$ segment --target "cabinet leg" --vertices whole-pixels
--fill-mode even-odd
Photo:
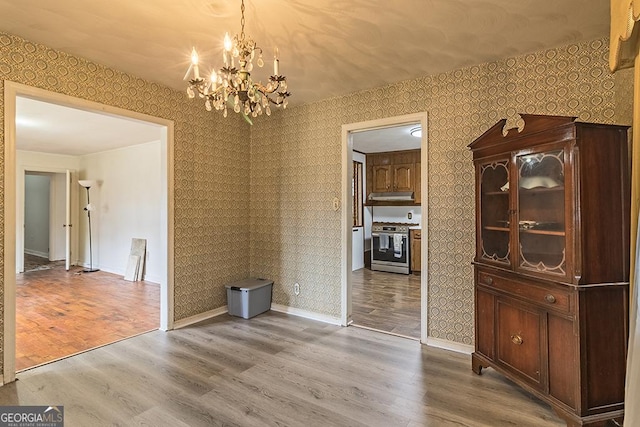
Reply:
[[[472,371],[477,374],[481,376],[482,369],[487,366],[482,364],[481,360],[477,357],[475,353],[472,353]]]
[[[601,419],[594,419],[590,420],[588,419],[579,420],[575,419],[568,414],[559,409],[553,406],[552,408],[558,416],[566,422],[567,427],[622,427],[623,423],[623,417],[616,417],[608,419],[607,418]]]

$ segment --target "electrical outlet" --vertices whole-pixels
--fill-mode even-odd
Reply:
[[[412,218],[412,213],[410,212],[407,213],[407,217],[410,221]]]
[[[294,293],[295,295],[299,295],[300,293],[300,285],[297,283],[295,283],[294,286]]]

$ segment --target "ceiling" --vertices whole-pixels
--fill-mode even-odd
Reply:
[[[116,117],[101,113],[91,112],[44,102],[23,97],[16,97],[16,146],[19,150],[78,156],[120,148],[160,140],[162,126],[122,117]]]
[[[421,138],[417,137],[411,135],[411,130],[420,128],[419,123],[388,127],[356,132],[352,133],[353,150],[366,154],[370,153],[416,149],[421,148]]]
[[[266,66],[252,73],[257,80],[266,80],[273,48],[279,47],[281,73],[287,76],[292,106],[386,85],[399,81],[448,71],[503,58],[606,36],[609,31],[609,2],[602,0],[539,0],[535,1],[485,0],[246,0],[246,32],[264,49]],[[55,0],[0,0],[0,31],[5,31],[182,91],[186,88],[183,77],[188,67],[191,48],[195,46],[201,56],[201,72],[222,65],[222,39],[226,30],[233,34],[240,31],[240,0]],[[107,149],[107,140],[122,146],[122,138],[115,137],[109,132],[117,128],[108,116],[84,112],[72,118],[65,118],[72,112],[58,106],[44,112],[42,107],[25,101],[18,113],[19,149],[41,150],[44,146],[64,154],[80,153],[95,144]],[[401,149],[405,128],[394,136],[382,130],[354,137],[354,145],[362,152],[388,151],[382,140],[394,139],[393,149]],[[47,132],[27,126],[27,122],[43,122],[49,119]],[[85,131],[98,135],[97,129],[105,138],[87,144]],[[363,145],[360,141],[365,136],[381,140]],[[154,132],[144,127],[124,134]],[[52,135],[58,135],[59,145],[52,143]],[[132,126],[130,119],[121,126]]]
[[[279,47],[281,73],[287,76],[291,93],[290,105],[305,103],[389,84],[397,81],[429,75],[552,47],[607,36],[609,31],[609,2],[604,0],[538,0],[534,1],[488,0],[246,0],[246,34],[253,37],[265,52],[266,67],[253,72],[257,80],[265,80],[274,48]],[[0,29],[179,90],[185,90],[184,75],[188,67],[191,48],[195,46],[201,56],[201,72],[220,66],[222,61],[222,41],[225,31],[235,34],[240,31],[240,0],[55,0],[0,0]]]

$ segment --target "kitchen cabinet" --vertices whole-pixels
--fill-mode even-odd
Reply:
[[[420,194],[420,150],[403,150],[405,151],[375,153],[367,154],[367,204],[384,205],[382,204],[399,205],[411,205],[420,204],[420,198],[416,198],[416,191]],[[392,202],[371,201],[369,197],[370,193],[389,193],[392,192],[410,192],[415,194],[412,201]]]
[[[599,426],[611,419],[620,419],[624,413],[624,388],[628,331],[629,231],[630,186],[628,164],[627,127],[574,122],[574,117],[522,115],[525,125],[521,131],[512,129],[503,135],[505,120],[500,121],[471,144],[476,175],[476,252],[474,260],[475,304],[475,351],[472,356],[472,369],[479,375],[484,367],[492,367],[552,406],[569,426]]]
[[[415,183],[414,185],[415,177],[415,166],[412,162],[411,164],[393,164],[393,171],[392,175],[393,179],[393,191],[402,192],[407,192],[415,190]]]
[[[390,165],[376,165],[372,167],[372,192],[387,192],[392,191],[393,176],[393,172]]]
[[[410,268],[412,272],[421,272],[421,229],[410,229],[410,251],[411,249],[410,258]]]

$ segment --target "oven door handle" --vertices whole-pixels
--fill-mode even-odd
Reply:
[[[371,236],[374,237],[378,237],[381,235],[377,233],[372,233]]]

